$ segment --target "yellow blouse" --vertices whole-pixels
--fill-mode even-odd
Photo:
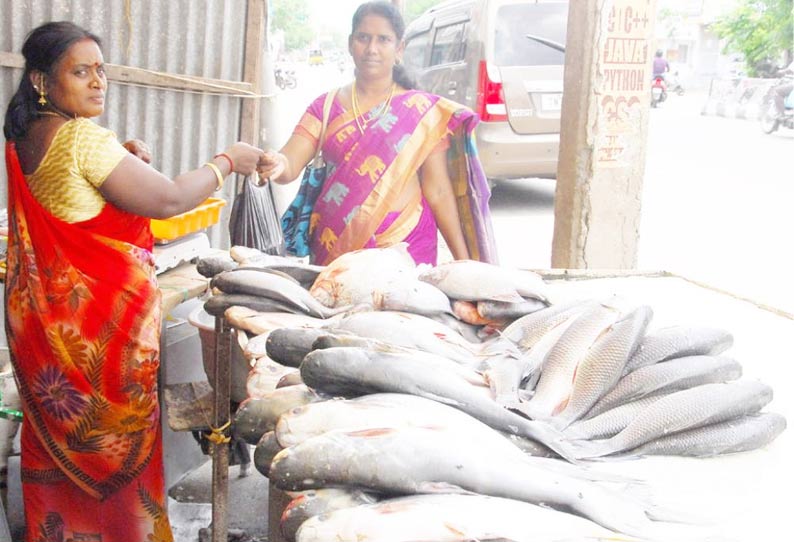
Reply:
[[[51,213],[64,221],[72,223],[88,220],[98,215],[102,210],[106,202],[98,188],[128,152],[117,140],[115,133],[97,125],[89,119],[81,118],[68,121],[58,129],[44,157],[36,170],[25,178],[34,197]]]

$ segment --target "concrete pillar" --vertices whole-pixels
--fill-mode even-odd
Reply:
[[[628,269],[636,267],[648,116],[650,107],[650,85],[656,0],[578,0],[570,2],[566,51],[560,149],[555,204],[555,224],[552,252],[552,266],[556,268],[603,268]]]

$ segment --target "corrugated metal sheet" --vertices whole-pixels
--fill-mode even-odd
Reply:
[[[70,20],[90,30],[103,40],[105,62],[160,72],[242,82],[247,0],[0,0],[0,52],[20,53],[25,37],[30,30],[47,21]],[[121,141],[137,137],[147,142],[153,150],[153,166],[169,176],[197,167],[238,139],[242,98],[233,96],[159,89],[111,82],[107,94],[106,111],[96,122],[115,131]],[[22,69],[2,67],[0,71],[0,101],[3,117],[7,105],[18,84]],[[0,207],[7,204],[6,168],[0,168]],[[224,244],[221,232],[213,231],[213,246]],[[233,191],[233,183],[228,183],[223,192],[228,201]],[[0,133],[0,143],[5,143]]]

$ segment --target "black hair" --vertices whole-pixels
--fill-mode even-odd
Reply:
[[[398,42],[402,41],[405,33],[405,22],[399,10],[394,4],[384,1],[374,1],[361,4],[354,13],[352,20],[352,24],[351,37],[361,23],[364,17],[368,15],[374,15],[382,17],[388,20],[397,37]],[[402,63],[393,65],[393,80],[405,89],[414,89],[417,85],[415,80],[410,74]]]
[[[25,59],[25,66],[19,86],[9,103],[6,113],[3,129],[6,139],[15,140],[23,138],[27,133],[30,124],[38,115],[37,101],[39,96],[30,79],[30,73],[35,70],[50,76],[55,66],[73,44],[84,39],[91,39],[101,47],[101,41],[97,36],[71,22],[60,21],[46,23],[34,29],[27,35],[22,48],[22,54]]]

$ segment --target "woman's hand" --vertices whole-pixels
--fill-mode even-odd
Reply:
[[[132,139],[123,143],[122,146],[132,154],[147,164],[151,164],[151,152],[147,144],[141,140],[137,139]]]
[[[224,152],[226,153],[232,161],[233,165],[233,172],[245,175],[250,175],[256,171],[258,165],[265,154],[263,150],[243,142],[237,142]]]
[[[286,157],[281,153],[274,151],[267,151],[260,160],[257,166],[257,170],[262,178],[263,179],[277,179],[284,173],[286,164]]]

